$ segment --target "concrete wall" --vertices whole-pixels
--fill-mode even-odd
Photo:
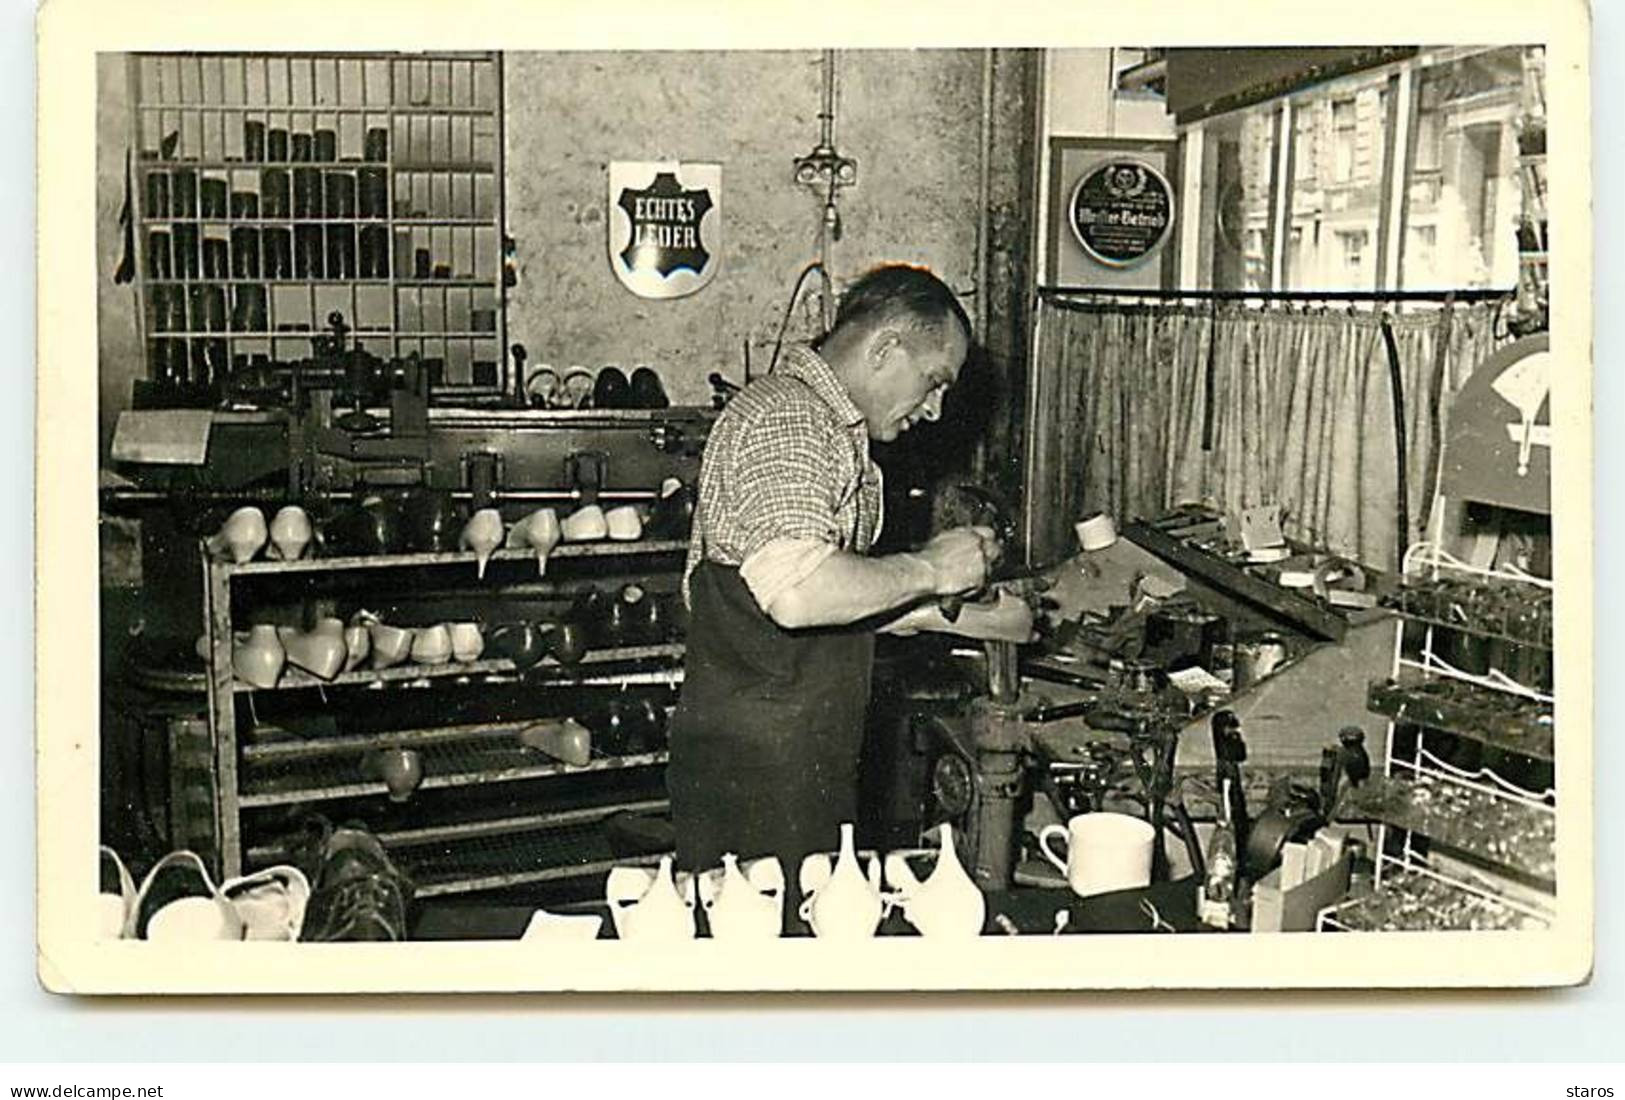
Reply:
[[[743,376],[743,341],[751,340],[753,369],[763,371],[796,275],[817,253],[823,195],[791,181],[792,160],[818,141],[822,82],[820,52],[524,53],[507,57],[507,217],[518,247],[520,281],[509,302],[509,338],[526,344],[532,364],[654,363],[677,401],[707,402],[707,374],[719,370],[736,381]],[[927,264],[961,291],[974,287],[982,55],[976,51],[843,51],[837,55],[836,145],[859,163],[859,184],[841,193],[842,238],[832,248],[832,269],[839,283],[886,259]],[[606,260],[606,163],[624,159],[719,161],[723,166],[723,260],[714,282],[689,298],[661,301],[639,299],[617,282]],[[791,334],[808,332],[814,311],[792,322]]]
[[[118,221],[124,201],[124,157],[131,140],[131,117],[124,55],[102,53],[97,56],[98,93],[100,108],[97,113],[96,203],[97,301],[101,454],[106,454],[118,410],[128,406],[132,380],[145,376],[137,324],[137,296],[134,282],[118,285],[112,280],[123,254],[124,236]]]

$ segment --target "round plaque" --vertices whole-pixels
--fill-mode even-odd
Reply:
[[[1162,245],[1172,227],[1174,215],[1173,192],[1166,178],[1153,168],[1135,159],[1116,159],[1095,166],[1077,183],[1068,206],[1068,222],[1081,247],[1096,261],[1114,267],[1127,267],[1144,259]]]

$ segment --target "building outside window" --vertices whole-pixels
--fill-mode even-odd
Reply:
[[[1513,123],[1519,113],[1523,76],[1522,47],[1439,51],[1424,60],[1415,75],[1418,108],[1410,185],[1405,190],[1407,227],[1432,227],[1429,237],[1407,235],[1401,274],[1403,285],[1415,289],[1512,287],[1517,279],[1517,143]]]
[[[1307,87],[1286,101],[1271,100],[1193,123],[1203,131],[1200,285],[1221,289],[1342,290],[1512,288],[1517,278],[1518,159],[1515,126],[1523,77],[1523,47],[1447,48]],[[1292,141],[1288,178],[1277,180],[1282,132]]]

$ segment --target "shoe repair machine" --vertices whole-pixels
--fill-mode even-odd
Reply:
[[[1113,807],[1143,814],[1155,830],[1152,881],[1169,878],[1171,833],[1199,876],[1205,863],[1187,802],[1186,787],[1200,816],[1217,816],[1216,792],[1229,789],[1243,873],[1251,879],[1270,870],[1287,841],[1310,834],[1328,821],[1343,778],[1363,779],[1365,728],[1345,727],[1327,750],[1326,715],[1362,718],[1364,681],[1386,658],[1392,630],[1376,618],[1351,626],[1345,604],[1275,586],[1193,545],[1192,530],[1210,531],[1218,517],[1186,509],[1155,522],[1127,525],[1123,552],[1186,576],[1188,592],[1139,615],[1124,615],[1114,654],[1080,671],[1004,642],[982,643],[985,680],[955,712],[918,712],[910,722],[923,766],[920,826],[950,821],[961,839],[961,854],[984,890],[1006,890],[1022,879],[1023,824],[1041,795],[1060,819]],[[1170,671],[1215,666],[1214,651],[1233,653],[1238,688],[1190,693],[1171,684]],[[1247,756],[1239,715],[1253,715],[1270,741],[1249,778],[1266,798],[1249,816],[1240,766]],[[1067,562],[1040,569],[997,569],[993,579],[1034,597]],[[978,510],[967,516],[950,507],[935,520],[939,528],[969,520],[1004,529],[978,492]],[[1047,683],[1063,685],[1082,698],[1054,704],[1037,691]],[[1288,723],[1300,730],[1297,745],[1282,751],[1274,729]]]

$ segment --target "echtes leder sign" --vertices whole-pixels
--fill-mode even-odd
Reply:
[[[608,248],[610,264],[618,279],[634,293],[647,298],[674,298],[693,293],[712,281],[720,261],[721,214],[720,163],[647,162],[610,162],[608,173]]]

